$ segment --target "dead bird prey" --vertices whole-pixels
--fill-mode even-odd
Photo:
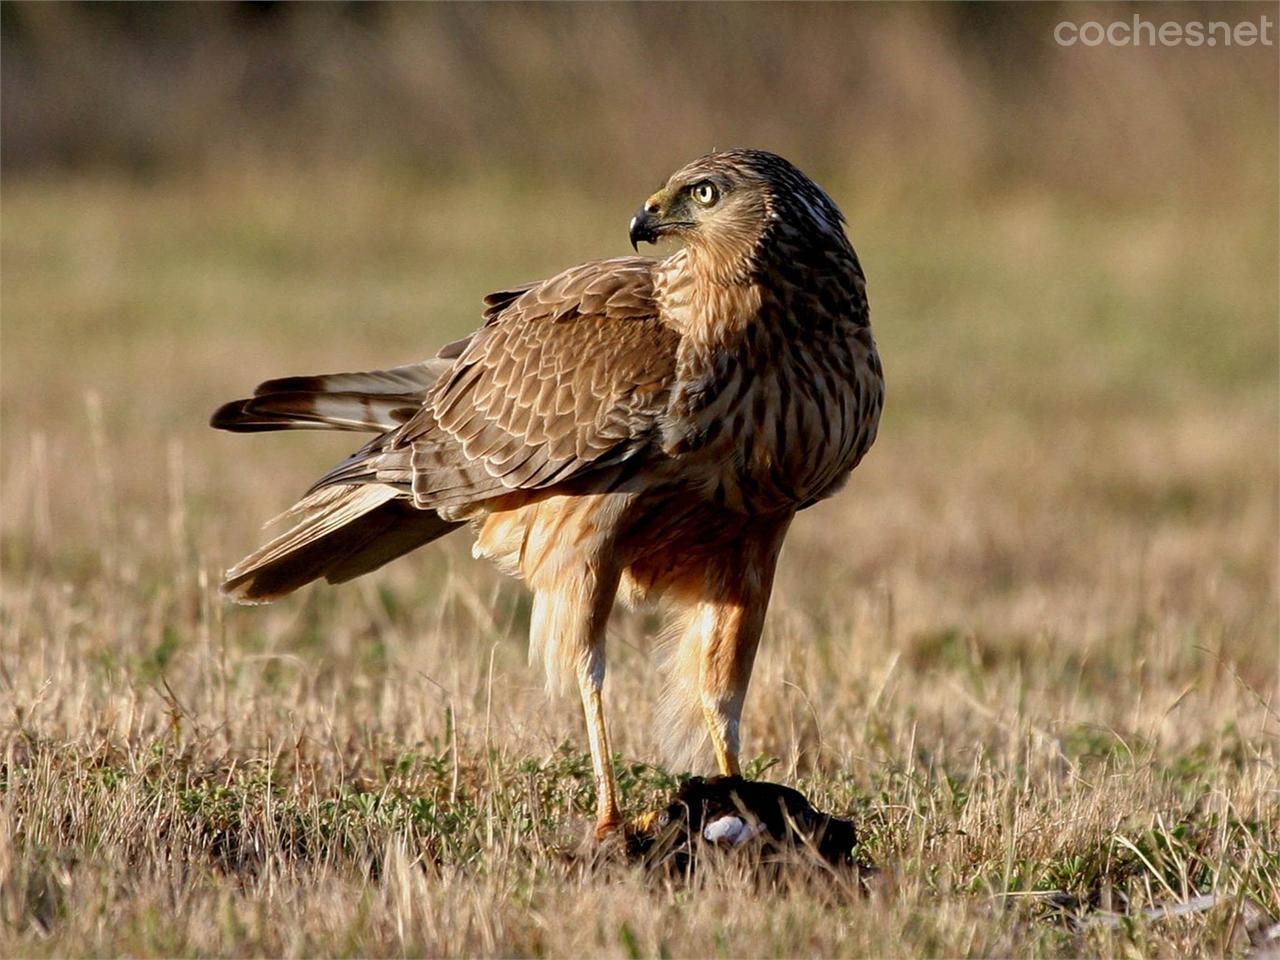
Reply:
[[[734,776],[717,776],[709,778],[692,777],[681,785],[665,808],[644,816],[625,832],[625,851],[631,860],[683,874],[694,865],[700,848],[707,844],[732,850],[750,844],[766,857],[780,863],[798,849],[805,849],[832,867],[857,867],[858,838],[854,822],[817,811],[800,792],[779,784],[747,780]]]
[[[679,170],[641,206],[629,225],[632,245],[674,237],[684,245],[666,259],[627,257],[584,263],[547,280],[489,294],[482,328],[423,362],[389,370],[273,380],[213,413],[212,426],[233,431],[320,429],[367,431],[377,436],[321,478],[289,513],[296,525],[229,570],[223,592],[243,603],[270,602],[321,576],[332,584],[350,580],[468,523],[477,534],[474,553],[523,578],[534,592],[530,655],[543,661],[551,685],[576,681],[585,711],[597,793],[597,837],[621,825],[602,700],[605,625],[617,594],[629,603],[662,596],[683,622],[664,696],[672,720],[663,729],[685,732],[706,727],[721,775],[738,775],[740,718],[783,538],[796,511],[836,493],[875,440],[883,398],[882,368],[869,324],[864,274],[843,229],[844,218],[827,194],[782,157],[754,149],[708,154]]]

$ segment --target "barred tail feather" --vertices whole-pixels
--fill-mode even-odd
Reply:
[[[368,572],[455,529],[459,524],[443,520],[433,511],[417,509],[394,487],[377,484],[324,487],[301,501],[282,516],[300,518],[296,524],[227,571],[221,592],[240,603],[267,603],[321,577],[332,583],[344,582]]]
[[[223,405],[211,416],[210,425],[216,428],[236,432],[253,432],[292,429],[323,429],[382,432],[395,429],[419,409],[428,390],[453,361],[439,358],[388,370],[275,379],[259,384],[252,397],[236,400]]]

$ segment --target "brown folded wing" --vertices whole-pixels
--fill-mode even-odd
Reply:
[[[337,467],[318,484],[378,482],[409,486],[418,507],[452,507],[519,489],[541,489],[599,467],[618,463],[648,449],[667,404],[679,336],[659,319],[653,296],[652,261],[644,258],[623,258],[583,264],[535,286],[487,297],[486,325],[474,334],[414,417]]]

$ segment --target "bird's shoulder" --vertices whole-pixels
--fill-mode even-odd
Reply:
[[[395,473],[407,467],[418,502],[435,504],[469,500],[514,488],[539,489],[594,468],[632,458],[642,451],[667,407],[674,375],[680,335],[661,320],[654,296],[654,259],[630,257],[582,263],[543,281],[502,290],[485,297],[484,324],[471,335],[444,348],[438,357],[449,362],[413,418],[378,442],[379,470]]]
[[[522,284],[490,293],[483,299],[485,327],[500,327],[547,320],[562,320],[585,316],[608,320],[639,319],[658,316],[655,295],[655,272],[660,262],[648,257],[628,256],[588,261],[566,269],[545,280]]]
[[[466,410],[479,409],[507,429],[528,422],[535,431],[549,418],[571,416],[580,422],[599,419],[619,406],[634,406],[661,394],[675,367],[679,335],[662,321],[654,295],[654,260],[638,256],[585,262],[543,281],[493,293],[486,297],[485,325],[457,346],[455,360],[426,399],[438,427],[452,433],[471,419]]]

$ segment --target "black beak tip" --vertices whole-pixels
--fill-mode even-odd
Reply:
[[[656,242],[658,234],[655,228],[655,217],[643,208],[631,219],[629,226],[629,239],[634,250],[638,250],[638,243],[643,242]]]

